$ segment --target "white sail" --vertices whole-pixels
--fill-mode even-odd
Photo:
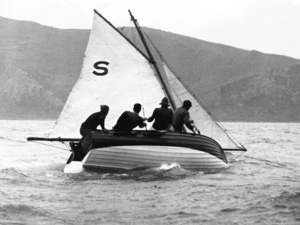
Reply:
[[[55,126],[51,135],[53,137],[63,137],[76,138],[80,137],[79,130],[82,122],[91,114],[98,111],[101,104],[106,104],[111,108],[106,118],[105,125],[108,130],[112,128],[123,111],[132,110],[134,103],[141,103],[144,110],[141,115],[150,116],[154,108],[158,107],[161,100],[165,95],[158,80],[147,59],[125,38],[121,34],[120,32],[103,17],[99,13],[95,12],[93,25],[84,58],[82,70],[79,78],[72,90],[69,96],[62,112]]]
[[[61,114],[52,132],[52,137],[61,137],[76,138],[80,137],[79,130],[82,122],[92,113],[99,111],[100,105],[105,104],[109,105],[110,110],[105,122],[106,128],[110,129],[115,125],[117,120],[122,113],[127,110],[132,110],[134,103],[141,103],[143,107],[142,116],[149,117],[158,105],[162,98],[167,95],[173,103],[174,109],[182,104],[183,100],[190,100],[193,106],[190,110],[190,114],[196,126],[202,134],[212,138],[218,142],[222,148],[232,149],[241,148],[211,116],[201,105],[197,99],[182,83],[167,65],[155,46],[147,37],[147,45],[155,61],[160,78],[158,78],[148,59],[149,55],[144,46],[137,32],[130,28],[121,28],[123,34],[112,25],[103,17],[99,13],[95,11],[94,21],[84,59],[81,73],[79,78],[72,90]]]
[[[212,117],[202,106],[199,101],[187,88],[177,77],[165,62],[165,60],[154,44],[149,38],[146,33],[142,29],[148,47],[151,51],[152,56],[155,59],[156,65],[162,77],[163,81],[171,92],[170,95],[174,103],[175,107],[181,106],[184,100],[191,100],[193,107],[189,110],[191,118],[194,120],[194,123],[201,133],[202,134],[212,138],[220,144],[222,148],[231,149],[243,148],[235,142],[221,126],[220,124],[215,121]],[[147,53],[141,41],[138,37],[138,34],[136,30],[132,28],[122,28],[122,32],[142,51],[147,55]],[[186,129],[187,132],[190,132],[189,129]]]

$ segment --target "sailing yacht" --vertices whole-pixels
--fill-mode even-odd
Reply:
[[[77,162],[82,163],[83,168],[92,169],[118,170],[156,167],[162,164],[177,162],[183,169],[198,171],[228,167],[228,162],[225,151],[247,151],[244,147],[233,139],[218,122],[216,122],[200,103],[200,101],[178,77],[172,68],[129,11],[131,19],[134,24],[134,28],[127,28],[117,29],[103,16],[95,10],[93,25],[83,61],[81,73],[69,96],[50,137],[46,139],[32,137],[27,140],[66,141],[70,142],[72,152],[67,165]],[[140,129],[128,133],[111,130],[107,133],[100,131],[94,131],[81,138],[79,132],[80,126],[87,116],[98,110],[100,104],[109,105],[110,111],[105,120],[106,128],[112,128],[121,114],[132,107],[136,103],[141,103],[143,107],[143,115],[151,115],[153,109],[157,107],[163,97],[168,97],[174,110],[182,105],[183,100],[190,100],[193,106],[189,111],[196,127],[201,130],[201,134],[151,131]]]

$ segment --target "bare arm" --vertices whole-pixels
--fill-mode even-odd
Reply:
[[[149,119],[146,121],[151,122],[154,120],[155,116],[155,111],[154,109],[152,116],[148,118]]]
[[[194,127],[192,123],[191,122],[190,117],[188,112],[184,118],[184,123],[190,130],[194,132]]]

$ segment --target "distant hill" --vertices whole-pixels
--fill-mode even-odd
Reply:
[[[36,23],[12,20],[0,17],[0,77],[1,81],[0,98],[1,107],[0,112],[0,118],[57,118],[68,96],[69,92],[74,84],[80,72],[82,61],[90,30],[64,30],[40,25]]]
[[[210,110],[220,121],[272,121],[285,122],[300,121],[300,60],[285,56],[265,54],[257,51],[249,51],[162,31],[148,28],[143,28],[181,78],[202,101],[205,107]],[[83,57],[90,30],[68,30],[60,29],[44,26],[31,22],[13,20],[0,17],[0,87],[0,119],[30,119],[57,118],[80,72]]]

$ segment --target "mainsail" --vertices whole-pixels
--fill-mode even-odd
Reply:
[[[106,120],[106,126],[109,130],[114,126],[121,113],[126,110],[132,110],[133,105],[138,102],[142,104],[143,108],[142,116],[150,116],[154,108],[158,107],[158,104],[164,96],[168,96],[173,103],[174,108],[180,106],[184,100],[189,99],[193,106],[190,110],[190,114],[196,125],[202,134],[213,138],[224,148],[231,149],[242,148],[231,139],[226,132],[210,115],[201,105],[197,99],[178,78],[170,68],[165,60],[156,49],[152,42],[147,38],[147,44],[155,60],[154,62],[152,61],[142,45],[138,33],[131,28],[123,30],[122,29],[123,34],[101,15],[95,10],[93,26],[86,51],[82,69],[79,79],[72,90],[52,133],[51,137],[70,137],[74,138],[79,137],[79,129],[82,122],[92,113],[98,111],[101,104],[109,104],[110,110]],[[154,63],[157,70],[152,69]]]
[[[81,73],[77,82],[73,88],[69,96],[62,112],[55,126],[51,135],[53,137],[71,137],[73,138],[80,137],[79,130],[81,123],[92,113],[99,111],[100,105],[105,104],[109,105],[110,110],[105,122],[106,127],[110,129],[114,126],[118,118],[125,110],[132,110],[134,103],[141,103],[143,108],[141,113],[145,115],[151,115],[154,108],[159,106],[159,103],[165,94],[147,58],[136,48],[111,24],[95,10],[94,20],[83,63]]]

